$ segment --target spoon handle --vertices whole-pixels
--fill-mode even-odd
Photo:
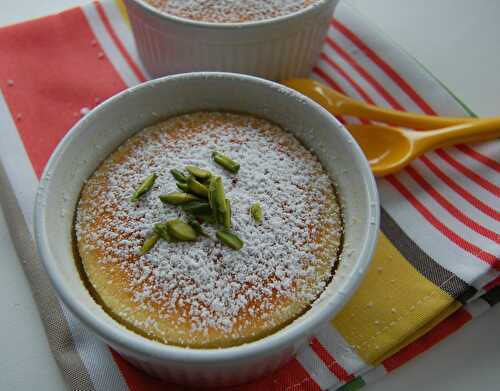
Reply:
[[[423,130],[436,129],[455,125],[463,123],[475,121],[475,118],[465,117],[443,117],[418,114],[383,108],[356,100],[342,94],[319,82],[308,79],[293,79],[282,82],[286,85],[302,93],[317,102],[334,115],[348,115],[398,126],[415,129]]]
[[[431,116],[388,109],[352,100],[350,101],[339,102],[338,107],[341,115],[349,115],[364,119],[382,122],[387,124],[420,130],[429,130],[452,126],[476,121],[476,118],[466,117],[455,117]]]
[[[500,117],[495,117],[487,119],[478,120],[441,129],[420,133],[412,132],[416,137],[416,146],[420,153],[433,149],[464,143],[469,143],[494,139],[500,137]]]

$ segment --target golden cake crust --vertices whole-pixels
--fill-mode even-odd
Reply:
[[[140,334],[167,344],[197,348],[217,348],[237,345],[264,337],[285,326],[307,310],[331,278],[341,242],[341,219],[332,184],[315,158],[289,134],[266,121],[247,116],[223,113],[195,113],[174,118],[147,129],[127,141],[116,151],[109,156],[84,185],[77,211],[75,226],[78,250],[83,268],[97,300],[114,319]],[[195,154],[201,149],[221,148],[231,152],[240,149],[241,174],[233,175],[220,171],[235,208],[234,229],[246,242],[240,253],[224,247],[214,239],[200,239],[194,243],[160,243],[148,254],[140,255],[138,251],[152,223],[161,222],[164,214],[184,217],[175,207],[167,208],[155,200],[159,194],[175,190],[175,183],[168,170],[190,163],[174,146],[179,144],[183,152],[190,147]],[[135,206],[129,200],[138,178],[147,175],[149,170],[159,171],[162,180]],[[259,164],[257,158],[242,149],[260,137],[261,159],[276,160],[275,170],[290,170],[289,178],[268,179],[265,173],[274,167]],[[276,196],[260,192],[257,185],[280,186],[280,181],[286,186],[295,181],[300,196],[286,198],[286,192],[275,190]],[[247,209],[252,197],[260,198],[266,216],[261,226],[249,219]],[[245,172],[245,165],[253,162],[255,173]],[[216,171],[208,158],[204,167]],[[154,157],[161,151],[164,159],[158,162]],[[298,171],[308,169],[310,163],[309,178]],[[285,199],[276,204],[273,197]],[[281,262],[275,258],[286,253]],[[280,224],[291,232],[281,231]],[[275,217],[280,221],[275,224],[271,220]],[[281,239],[277,235],[290,235]],[[291,206],[299,210],[289,210]]]

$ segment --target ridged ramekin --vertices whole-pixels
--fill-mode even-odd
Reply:
[[[334,10],[339,0],[319,0],[314,4],[300,11],[280,17],[262,21],[239,23],[209,23],[190,20],[162,13],[142,0],[125,0],[125,2],[140,56],[146,69],[152,77],[157,77],[180,73],[202,71],[217,71],[249,74],[272,80],[282,80],[294,77],[305,77],[309,75],[319,55]]]
[[[153,375],[169,381],[200,386],[217,386],[244,383],[273,371],[288,361],[311,337],[318,328],[334,316],[345,303],[360,281],[371,259],[376,241],[379,221],[379,206],[376,185],[368,164],[361,150],[347,130],[330,114],[316,103],[294,91],[276,83],[249,76],[220,73],[192,73],[156,79],[127,90],[105,101],[76,124],[62,140],[51,157],[42,176],[35,207],[35,236],[39,252],[53,285],[66,306],[91,330],[132,363]],[[345,220],[344,248],[341,261],[332,281],[314,304],[310,310],[286,327],[272,335],[257,341],[239,346],[221,349],[189,349],[167,345],[144,338],[117,323],[95,302],[83,284],[74,260],[72,243],[73,215],[83,183],[107,156],[134,133],[155,122],[179,114],[202,110],[220,110],[249,113],[273,121],[294,134],[319,157],[324,167],[335,180]]]

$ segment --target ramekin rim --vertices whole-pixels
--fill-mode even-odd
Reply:
[[[314,3],[300,10],[274,18],[265,19],[256,21],[244,22],[239,23],[235,22],[222,23],[201,21],[180,17],[160,11],[148,3],[144,0],[128,0],[133,2],[150,14],[158,18],[164,19],[182,25],[192,27],[205,28],[215,30],[235,30],[265,27],[282,23],[284,23],[303,16],[325,5],[329,2],[335,1],[337,0],[318,0]]]

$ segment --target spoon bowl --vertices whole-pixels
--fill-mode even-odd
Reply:
[[[500,137],[500,118],[491,118],[461,124],[440,129],[421,132],[377,124],[351,124],[345,125],[361,147],[370,164],[373,173],[377,176],[389,175],[400,170],[413,160],[427,151],[456,144],[488,140]]]
[[[346,126],[361,147],[375,175],[386,175],[397,171],[403,167],[411,158],[415,153],[416,146],[413,138],[406,135],[401,129],[386,126],[376,125],[363,125],[351,124]]]

